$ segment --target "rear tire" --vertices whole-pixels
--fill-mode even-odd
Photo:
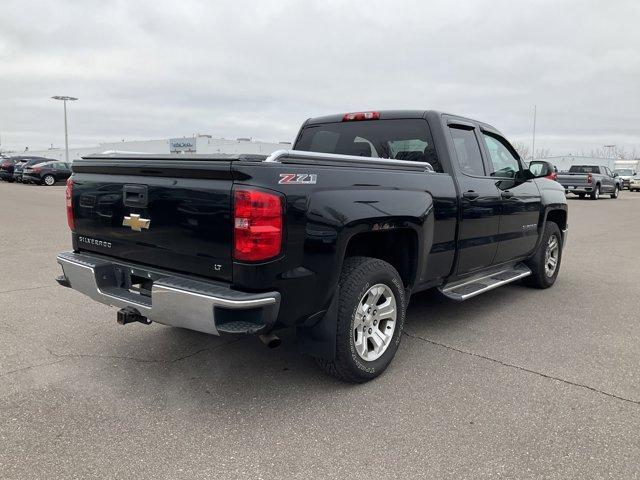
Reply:
[[[598,184],[595,188],[595,189],[590,195],[590,199],[593,200],[599,200],[600,196],[600,187]]]
[[[406,312],[405,290],[401,277],[393,266],[381,260],[368,257],[348,257],[344,262],[339,283],[336,347],[335,357],[332,361],[316,358],[319,367],[328,374],[346,382],[359,383],[368,381],[380,375],[390,364],[398,348],[401,338]],[[384,335],[388,330],[393,333]]]
[[[532,274],[524,279],[524,283],[529,286],[542,289],[551,287],[555,282],[559,273],[562,255],[562,236],[559,228],[557,224],[551,221],[547,221],[540,244],[535,255],[524,263],[531,269]],[[549,269],[552,264],[554,269]]]

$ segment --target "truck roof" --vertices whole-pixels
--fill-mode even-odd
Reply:
[[[380,119],[401,119],[420,118],[424,118],[428,110],[371,110],[380,114]],[[348,112],[310,118],[306,122],[307,125],[315,124],[332,123],[341,122],[345,114],[349,112]]]
[[[446,115],[453,117],[459,120],[465,120],[477,123],[490,130],[500,133],[496,128],[491,125],[481,121],[467,117],[446,112],[434,110],[362,110],[363,112],[368,111],[376,112],[380,115],[380,119],[415,119]],[[315,125],[327,123],[335,123],[342,122],[344,115],[351,112],[345,112],[341,113],[309,118],[302,127],[309,125]]]

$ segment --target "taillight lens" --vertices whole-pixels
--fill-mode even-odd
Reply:
[[[248,188],[239,188],[234,191],[234,259],[242,261],[263,261],[275,257],[281,252],[282,236],[282,226],[283,204],[281,195]]]
[[[75,231],[75,225],[73,211],[73,202],[72,198],[73,188],[73,182],[72,178],[67,179],[65,196],[66,200],[66,206],[67,220],[70,230]]]
[[[39,173],[40,173],[41,169],[40,167],[33,167],[32,170],[32,172]]]
[[[556,181],[557,179],[557,173],[555,172],[553,172],[546,176],[546,178]]]
[[[588,174],[587,179],[587,183],[592,183],[593,179],[592,174]]]

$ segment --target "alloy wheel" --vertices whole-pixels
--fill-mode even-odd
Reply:
[[[548,241],[545,252],[545,275],[548,277],[552,277],[555,273],[557,268],[559,257],[559,243],[558,239],[556,235],[551,235]]]
[[[391,343],[395,331],[397,315],[397,302],[392,290],[385,284],[376,284],[367,290],[360,300],[355,315],[353,325],[353,335],[356,352],[364,361],[372,361],[378,359],[387,349]]]

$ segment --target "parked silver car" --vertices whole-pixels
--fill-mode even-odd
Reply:
[[[620,185],[620,189],[629,188],[631,178],[637,173],[633,169],[625,168],[614,169],[614,173],[616,173],[621,181]]]

